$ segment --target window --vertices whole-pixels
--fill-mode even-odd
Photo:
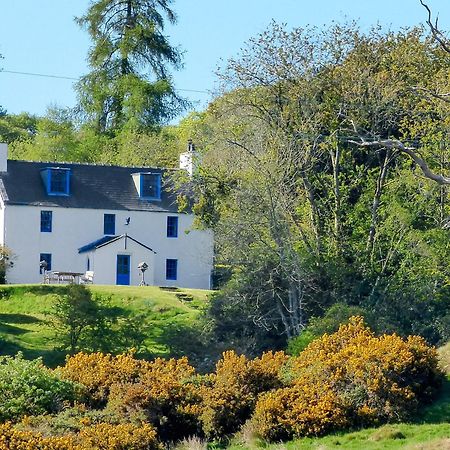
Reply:
[[[178,217],[174,216],[168,216],[167,219],[167,237],[174,238],[178,237]]]
[[[161,200],[161,174],[141,174],[141,178],[140,183],[141,181],[140,197],[153,200]]]
[[[40,224],[40,231],[43,232],[52,232],[52,211],[41,211]]]
[[[42,170],[41,173],[48,195],[57,195],[68,196],[70,189],[70,169],[62,168],[53,168],[49,167]]]
[[[44,270],[44,264],[41,263],[45,262],[47,264],[45,268],[46,271],[50,271],[52,268],[52,255],[49,253],[41,253],[40,256],[40,273],[42,274]]]
[[[104,214],[104,234],[107,235],[114,235],[115,233],[115,214]]]
[[[166,259],[166,280],[177,280],[177,264],[178,260],[176,259]]]

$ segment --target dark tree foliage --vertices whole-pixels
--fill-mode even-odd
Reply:
[[[169,5],[172,0],[99,0],[92,2],[86,14],[76,20],[89,34],[93,42],[88,59],[91,72],[82,78],[78,85],[79,99],[81,109],[100,131],[114,130],[126,126],[135,129],[153,127],[177,115],[184,106],[184,102],[176,94],[170,78],[169,67],[180,68],[181,58],[179,51],[170,44],[164,34],[165,19],[174,24],[177,18]]]

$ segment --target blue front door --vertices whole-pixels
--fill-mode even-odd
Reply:
[[[116,285],[130,285],[130,255],[117,255],[117,268]]]

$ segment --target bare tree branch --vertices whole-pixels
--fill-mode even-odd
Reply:
[[[427,24],[429,27],[433,36],[440,45],[444,51],[450,54],[450,44],[448,40],[444,34],[439,30],[438,23],[438,16],[433,24],[432,18],[432,14],[431,10],[426,3],[420,0],[421,5],[427,10],[428,14]]]
[[[388,149],[395,149],[407,154],[420,168],[425,177],[441,185],[450,185],[450,178],[433,172],[423,158],[418,153],[416,148],[405,146],[401,141],[390,139],[386,139],[370,141],[366,141],[362,137],[360,142],[352,140],[348,141],[362,147],[382,147]]]
[[[415,91],[421,91],[425,93],[434,98],[436,98],[448,103],[450,103],[450,93],[440,93],[435,90],[433,90],[418,86],[418,87],[411,88]]]

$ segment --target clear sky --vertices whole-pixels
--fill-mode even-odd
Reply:
[[[357,19],[364,28],[377,23],[396,29],[426,22],[426,12],[417,0],[204,0],[175,0],[172,6],[178,16],[178,23],[166,29],[171,43],[184,51],[184,69],[174,74],[176,88],[197,105],[196,109],[202,109],[211,97],[208,93],[181,91],[187,90],[211,92],[214,88],[215,78],[214,71],[220,63],[237,54],[247,40],[265,29],[272,20],[284,23],[291,27],[309,24],[321,26],[334,20]],[[25,111],[42,115],[50,104],[73,107],[76,101],[72,80],[14,74],[7,71],[54,75],[76,78],[87,72],[86,55],[90,43],[86,32],[80,29],[73,19],[86,11],[90,0],[0,0],[0,52],[4,58],[0,63],[0,104],[10,113]],[[439,17],[443,28],[450,29],[450,0],[427,0],[428,4]]]

